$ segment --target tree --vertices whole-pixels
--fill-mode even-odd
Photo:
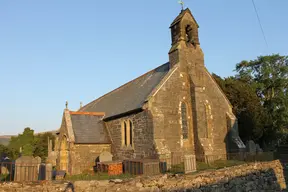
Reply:
[[[219,85],[231,103],[233,107],[233,112],[236,116],[238,120],[239,136],[245,141],[252,139],[253,140],[258,141],[262,138],[265,127],[266,120],[265,119],[266,114],[257,95],[254,87],[247,83],[245,79],[238,78],[234,77],[230,77],[223,79],[215,74],[212,74],[213,77]]]
[[[41,161],[45,161],[48,155],[48,138],[52,139],[53,142],[55,138],[53,134],[49,132],[40,134],[34,135],[34,130],[33,130],[28,127],[24,129],[23,133],[11,138],[11,139],[8,146],[9,150],[14,151],[20,151],[20,147],[22,150],[22,155],[33,156],[38,156],[43,160]]]
[[[263,56],[259,56],[257,59],[249,61],[243,61],[236,65],[237,77],[245,80],[249,85],[254,87],[257,95],[260,100],[261,104],[264,108],[266,112],[268,125],[265,128],[263,137],[267,141],[277,140],[283,143],[287,142],[288,109],[288,97],[287,93],[288,83],[288,56],[281,56],[278,54],[272,54],[274,55]]]
[[[34,145],[34,130],[33,130],[28,127],[24,129],[23,133],[15,137],[11,137],[11,139],[8,146],[11,149],[19,151],[21,147],[23,149],[24,146],[28,144],[29,144],[33,147]],[[35,149],[31,150],[33,151]]]
[[[9,148],[8,147],[1,144],[0,145],[0,162],[1,160],[2,159],[6,157],[10,157],[8,158],[15,160],[19,155],[20,154],[16,151]]]
[[[42,160],[45,161],[48,155],[48,138],[52,140],[52,144],[54,142],[55,138],[55,137],[51,132],[47,132],[45,133],[36,135],[35,138],[35,143],[34,156],[38,156],[41,157]]]

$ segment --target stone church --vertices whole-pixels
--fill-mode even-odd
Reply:
[[[170,26],[171,31],[172,45],[169,51],[169,61],[93,101],[82,107],[77,111],[71,111],[66,107],[63,114],[62,124],[59,130],[55,146],[57,157],[57,167],[71,174],[77,174],[93,165],[101,152],[108,151],[112,153],[115,160],[152,158],[161,159],[169,158],[175,153],[196,155],[197,160],[206,155],[224,155],[228,152],[239,151],[245,147],[238,134],[237,120],[232,112],[231,104],[205,67],[204,62],[204,55],[200,45],[198,34],[198,25],[189,8],[181,11]]]

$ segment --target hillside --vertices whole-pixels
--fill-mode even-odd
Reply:
[[[0,144],[4,145],[8,145],[9,142],[11,137],[16,135],[3,135],[1,136],[0,134]],[[57,130],[56,132],[55,130],[52,131],[47,131],[50,132],[54,135],[56,135]],[[40,133],[35,133],[35,135],[47,133],[45,132],[38,132]]]
[[[8,144],[10,140],[11,136],[9,136],[3,135],[5,136],[0,136],[0,144],[4,145],[8,145]]]

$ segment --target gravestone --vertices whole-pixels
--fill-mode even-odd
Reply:
[[[258,154],[263,152],[263,151],[259,144],[256,144],[256,153]]]
[[[0,161],[0,163],[1,169],[0,170],[0,174],[3,175],[8,175],[9,173],[9,171],[8,166],[10,165],[2,163],[2,165]]]
[[[48,155],[46,162],[46,163],[50,163],[53,165],[51,166],[56,166],[57,154],[57,152],[53,151],[51,151]]]
[[[44,178],[48,181],[52,180],[52,164],[46,164],[45,170],[45,174],[46,178]]]
[[[16,160],[15,163],[15,172],[14,181],[22,182],[23,181],[37,181],[39,176],[39,168],[41,160],[41,158],[39,157],[35,158],[32,156],[22,156]]]
[[[246,144],[246,146],[247,152],[251,154],[251,155],[255,155],[256,153],[256,145],[253,140],[249,140]]]
[[[185,174],[188,173],[195,172],[197,170],[196,165],[196,156],[194,155],[184,155],[184,168]]]
[[[43,162],[41,165],[40,163],[39,172],[38,176],[40,177],[38,177],[40,181],[41,180],[45,180],[46,176],[45,175],[46,166]]]
[[[113,155],[109,152],[107,151],[105,151],[101,153],[99,157],[99,161],[102,162],[112,161],[112,159]]]

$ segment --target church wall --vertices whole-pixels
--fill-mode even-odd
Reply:
[[[200,47],[196,45],[196,48],[192,47],[187,48],[183,45],[182,50],[185,54],[180,58],[180,64],[184,66],[187,65],[189,74],[191,81],[192,87],[191,97],[192,95],[192,106],[194,107],[193,111],[197,111],[196,120],[197,118],[197,127],[195,140],[198,144],[196,144],[198,153],[213,154],[221,154],[226,153],[226,146],[225,142],[228,130],[227,131],[226,116],[226,112],[231,112],[232,110],[229,103],[226,99],[225,96],[218,87],[216,83],[205,67],[204,64],[204,56]]]
[[[66,119],[65,112],[64,110],[61,126],[59,132],[59,134],[56,139],[57,141],[55,144],[55,150],[57,154],[56,164],[56,168],[59,170],[64,170],[68,173],[70,174],[71,168],[71,160],[72,158],[70,152],[71,142],[67,141],[69,140],[69,137],[67,129],[67,124]],[[63,145],[64,144],[66,145]]]
[[[89,171],[89,172],[93,171],[93,166],[97,165],[95,164],[96,160],[98,160],[99,155],[104,151],[112,152],[111,151],[111,145],[109,144],[73,144],[73,145],[70,152],[71,158],[71,174],[75,175],[76,174],[81,174],[81,173]]]
[[[194,126],[195,127],[194,132],[196,154],[215,154],[226,153],[226,144],[229,128],[227,128],[227,113],[232,114],[232,110],[229,102],[207,70],[204,65],[204,55],[199,43],[198,30],[198,26],[191,14],[189,10],[181,13],[182,17],[180,22],[174,24],[171,28],[173,42],[169,54],[169,61],[172,66],[178,66],[182,71],[186,71],[189,75],[189,80],[191,87],[191,102]],[[187,32],[188,25],[192,29],[192,33]]]
[[[170,72],[163,81],[161,86],[158,92],[154,94],[149,101],[148,106],[153,120],[153,124],[155,144],[159,155],[163,155],[168,154],[171,152],[181,152],[185,153],[194,154],[193,123],[191,108],[190,86],[187,73],[183,72],[182,69],[173,67],[175,68],[170,69]],[[183,139],[182,133],[181,120],[181,102],[185,102],[187,105],[188,138],[189,139]]]
[[[106,122],[106,126],[108,129],[112,144],[112,154],[114,155],[114,159],[120,160],[124,159],[133,158],[150,158],[154,155],[153,138],[153,130],[151,126],[148,125],[152,123],[150,122],[148,113],[145,109],[144,111],[134,114],[113,120]],[[133,127],[133,147],[122,147],[122,137],[121,126],[122,122],[127,120],[131,120]]]

